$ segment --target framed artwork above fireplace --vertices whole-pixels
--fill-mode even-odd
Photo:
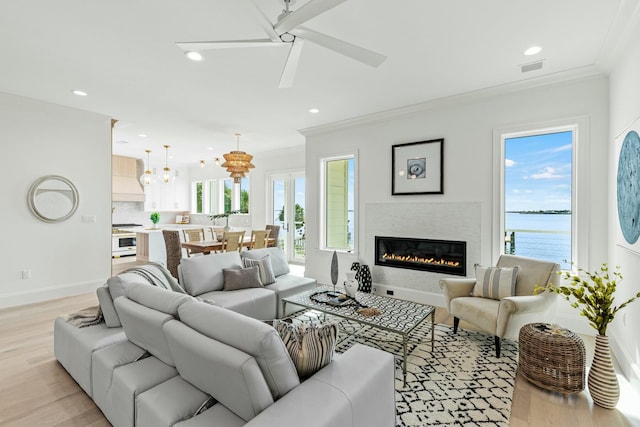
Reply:
[[[443,194],[443,149],[444,139],[436,139],[432,140],[392,145],[392,195],[439,194]]]

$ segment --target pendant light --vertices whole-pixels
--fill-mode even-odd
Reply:
[[[170,174],[170,169],[168,166],[168,149],[171,147],[168,145],[164,145],[164,147],[166,151],[165,163],[165,167],[163,169],[163,180],[166,184],[167,183],[169,182],[171,177]]]
[[[145,171],[140,177],[140,183],[144,186],[150,185],[153,183],[153,179],[152,174],[150,167],[150,154],[151,150],[147,149],[145,151],[147,154],[147,166]]]
[[[237,139],[237,151],[231,151],[223,156],[226,161],[220,166],[224,167],[230,173],[230,177],[234,179],[234,183],[240,183],[241,178],[244,178],[249,171],[250,168],[254,168],[254,166],[251,162],[253,156],[245,152],[239,150],[239,145],[240,133],[236,133],[235,135]]]

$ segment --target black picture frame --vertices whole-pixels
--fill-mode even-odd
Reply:
[[[392,145],[392,195],[442,194],[443,194],[443,152],[444,138]]]

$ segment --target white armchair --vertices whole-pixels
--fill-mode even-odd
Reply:
[[[558,285],[560,266],[554,262],[510,255],[502,255],[497,262],[496,267],[509,267],[520,266],[516,277],[515,296],[505,297],[499,300],[474,296],[472,292],[476,282],[476,278],[448,278],[440,280],[440,286],[444,291],[444,295],[449,312],[454,318],[454,332],[456,334],[460,319],[465,321],[494,336],[495,340],[496,356],[500,356],[501,339],[505,338],[517,340],[520,328],[527,323],[536,322],[553,322],[555,319],[556,293],[542,292],[538,295],[534,295],[535,286]]]

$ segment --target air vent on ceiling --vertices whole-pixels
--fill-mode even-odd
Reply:
[[[528,72],[542,69],[543,65],[543,60],[539,60],[534,62],[519,65],[520,68],[522,73],[524,73]]]

